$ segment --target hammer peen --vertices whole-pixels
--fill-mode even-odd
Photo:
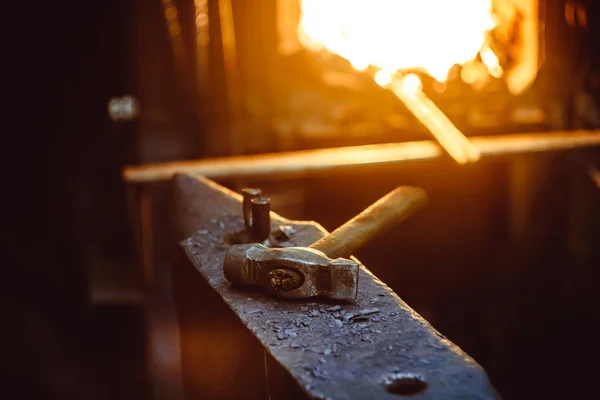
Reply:
[[[356,216],[329,234],[308,247],[268,248],[259,243],[235,245],[228,249],[224,261],[224,275],[231,283],[244,286],[261,285],[277,296],[300,299],[316,296],[325,296],[333,299],[350,301],[356,299],[360,264],[354,259],[348,259],[353,253],[381,234],[387,231],[426,205],[428,196],[423,189],[414,187],[397,187]]]

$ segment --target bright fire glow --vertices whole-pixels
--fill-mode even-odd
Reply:
[[[410,73],[402,81],[402,89],[409,92],[416,92],[421,90],[422,88],[422,84],[420,78],[415,74]]]
[[[456,64],[462,64],[475,59],[479,53],[491,76],[499,77],[502,73],[497,57],[487,45],[489,31],[495,26],[492,10],[492,0],[301,0],[301,17],[299,27],[299,38],[303,45],[315,51],[325,49],[348,60],[356,70],[364,70],[371,65],[383,72],[374,78],[382,86],[389,84],[393,75],[399,71],[412,69],[424,71],[441,83],[447,80],[449,70]]]

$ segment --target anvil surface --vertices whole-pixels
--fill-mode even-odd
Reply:
[[[333,303],[323,300],[289,301],[276,298],[261,290],[245,290],[232,286],[225,278],[223,272],[223,258],[234,234],[245,230],[241,212],[241,196],[207,179],[177,173],[172,179],[179,233],[192,235],[180,243],[193,266],[262,346],[290,376],[307,398],[334,399],[398,399],[410,393],[413,399],[499,399],[485,372],[473,359],[448,340],[413,310],[391,289],[364,267],[360,269],[358,297],[355,303]],[[271,213],[272,231],[280,225],[291,225],[295,231],[281,246],[308,246],[327,234],[326,230],[315,222],[292,221]],[[203,344],[199,337],[197,345],[200,350]],[[390,385],[396,379],[399,386]]]

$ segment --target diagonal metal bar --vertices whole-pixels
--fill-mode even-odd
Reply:
[[[233,312],[251,334],[289,376],[294,385],[309,398],[336,399],[397,399],[399,394],[413,394],[422,399],[497,399],[498,396],[481,367],[471,358],[437,331],[397,296],[392,290],[363,267],[360,272],[358,297],[355,304],[334,304],[317,301],[304,302],[276,299],[261,291],[246,291],[231,286],[224,278],[222,263],[233,234],[245,230],[241,212],[241,197],[209,180],[177,173],[172,180],[175,199],[173,213],[178,236],[187,238],[180,243],[195,269]],[[290,221],[272,212],[271,217],[273,229],[281,224],[292,225],[294,231],[286,245],[308,246],[328,233],[315,222]],[[193,342],[194,349],[182,350],[201,352],[203,346],[214,346],[219,340],[204,343],[199,339]],[[239,342],[239,348],[231,353],[242,352],[245,344]],[[253,374],[252,368],[246,368],[245,374]],[[295,390],[289,385],[286,390],[291,394]],[[215,334],[227,338],[217,330]],[[227,387],[231,394],[236,389]],[[210,327],[211,321],[202,321]],[[225,351],[221,357],[228,357]]]
[[[396,96],[407,108],[430,132],[449,155],[458,163],[462,165],[477,162],[481,157],[481,152],[451,121],[424,92],[419,89],[415,90],[408,88],[405,82],[406,76],[404,78],[392,81],[389,87]]]

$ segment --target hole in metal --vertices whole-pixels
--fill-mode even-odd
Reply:
[[[296,289],[300,287],[304,282],[304,276],[296,270],[289,268],[275,268],[268,273],[269,282],[274,289],[277,290],[287,291]]]
[[[428,385],[421,376],[410,373],[398,373],[392,375],[386,379],[385,384],[387,391],[393,394],[404,395],[413,395],[424,391]]]

